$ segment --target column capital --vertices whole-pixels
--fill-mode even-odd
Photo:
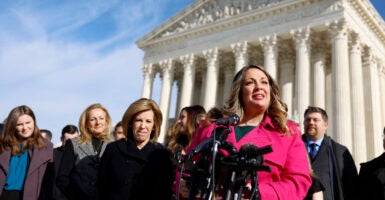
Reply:
[[[173,60],[171,59],[167,59],[163,60],[159,62],[160,68],[163,73],[167,71],[169,71],[173,69]]]
[[[189,65],[193,65],[196,59],[195,55],[193,54],[185,54],[187,55],[180,56],[180,60],[183,65],[184,68]]]
[[[242,41],[244,42],[240,42],[234,43],[230,45],[232,50],[236,57],[241,56],[247,54],[248,46],[248,42],[246,41]]]
[[[148,64],[144,64],[141,69],[142,69],[142,70],[144,74],[145,75],[149,75],[151,76],[155,74],[155,71],[152,63]]]
[[[295,30],[291,30],[290,32],[293,37],[294,41],[296,42],[297,46],[299,45],[308,43],[308,41],[310,37],[311,31],[309,27],[305,27]]]
[[[361,52],[361,39],[359,34],[355,32],[350,32],[350,37],[348,38],[349,40],[349,50],[352,52]]]
[[[385,73],[385,65],[383,63],[385,62],[381,61],[380,63],[382,64],[379,64],[379,67],[382,75],[384,75]]]
[[[211,49],[205,50],[202,52],[205,59],[209,61],[216,61],[214,60],[218,61],[219,59],[219,53],[218,48],[215,48]]]
[[[380,72],[383,73],[385,72],[385,61],[382,59],[378,59],[377,64],[378,62],[378,67]]]
[[[364,48],[363,57],[363,63],[366,64],[375,64],[377,63],[375,57],[373,53],[373,49],[370,47],[366,47]]]
[[[326,26],[328,26],[332,37],[334,38],[343,37],[347,37],[347,33],[348,27],[347,23],[345,19],[341,19],[339,20],[335,20],[331,22],[326,23]]]
[[[259,40],[264,50],[264,52],[265,54],[270,51],[274,48],[276,48],[277,43],[278,39],[276,34],[274,32],[274,34],[266,36],[259,38]]]

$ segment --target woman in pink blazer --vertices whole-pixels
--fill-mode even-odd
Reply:
[[[296,123],[287,120],[287,107],[285,103],[280,100],[278,85],[264,69],[258,66],[252,65],[243,68],[236,74],[233,80],[232,91],[231,95],[224,109],[226,115],[233,113],[237,114],[240,118],[239,123],[235,126],[230,126],[231,132],[227,134],[226,141],[230,143],[239,151],[243,145],[251,144],[259,147],[272,146],[272,152],[263,155],[264,160],[263,165],[270,167],[271,172],[265,171],[258,171],[258,179],[260,199],[264,200],[285,199],[295,200],[296,199],[300,200],[304,199],[311,184],[311,180],[307,153],[304,144],[301,139],[301,134]],[[196,150],[197,146],[211,136],[216,124],[212,124],[198,128],[196,134],[189,150]],[[229,153],[220,150],[219,153],[227,154]]]

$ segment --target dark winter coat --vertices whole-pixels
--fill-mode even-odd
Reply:
[[[64,149],[64,147],[62,146],[55,148],[53,153],[55,165],[55,181],[56,181],[57,174],[58,174],[61,161]],[[64,195],[56,185],[56,182],[55,182],[53,192],[53,200],[67,200],[66,196]]]
[[[74,138],[67,141],[62,157],[61,162],[57,176],[56,182],[57,186],[65,195],[68,199],[75,200],[79,199],[83,200],[94,199],[98,198],[98,192],[95,184],[97,180],[99,160],[103,153],[107,145],[108,141],[104,141],[100,144],[98,148],[94,148],[93,144],[90,142],[81,143],[79,138]]]
[[[354,160],[348,149],[344,146],[332,140],[329,136],[325,135],[321,145],[319,149],[318,153],[315,158],[311,160],[311,165],[316,175],[320,180],[322,184],[325,188],[324,195],[324,200],[351,200],[358,199],[358,191],[357,193],[358,185],[358,175]],[[303,140],[306,144],[306,137],[307,136],[303,135]]]
[[[360,191],[361,195],[361,199],[374,200],[385,200],[385,153],[383,153],[383,154],[376,158],[370,161],[365,163],[361,163],[361,166],[359,176]]]
[[[163,145],[149,142],[142,149],[138,149],[135,143],[131,139],[125,140],[123,139],[109,144],[106,149],[101,159],[98,180],[98,186],[101,193],[101,199],[118,200],[147,200],[151,199],[164,200],[170,200],[172,193],[172,188],[171,188],[174,178],[174,169],[170,157],[171,153]]]

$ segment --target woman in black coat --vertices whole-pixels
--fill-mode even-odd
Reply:
[[[162,121],[162,114],[157,104],[153,100],[143,98],[132,103],[126,111],[122,119],[123,129],[127,139],[114,142],[108,145],[101,159],[98,180],[98,186],[101,193],[100,199],[133,199],[137,200],[144,199],[170,200],[172,193],[171,187],[174,179],[174,169],[170,158],[171,154],[164,146],[156,142],[160,132],[160,128]]]

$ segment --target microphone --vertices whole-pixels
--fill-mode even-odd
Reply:
[[[263,155],[269,153],[273,151],[272,147],[270,145],[262,147],[258,147],[253,144],[250,143],[242,145],[239,151],[239,155],[244,164],[249,167],[256,167],[261,171],[271,171],[270,167],[266,166],[263,165],[264,160]]]
[[[232,113],[228,118],[221,118],[216,120],[215,123],[218,125],[224,125],[228,126],[232,125],[233,126],[238,124],[240,120],[240,117],[236,114]]]
[[[252,164],[257,165],[255,164],[262,165],[263,161],[263,159],[260,155],[259,157],[259,148],[253,144],[249,143],[247,144],[242,145],[239,151],[240,155],[243,157],[244,157],[246,163],[248,164]]]

